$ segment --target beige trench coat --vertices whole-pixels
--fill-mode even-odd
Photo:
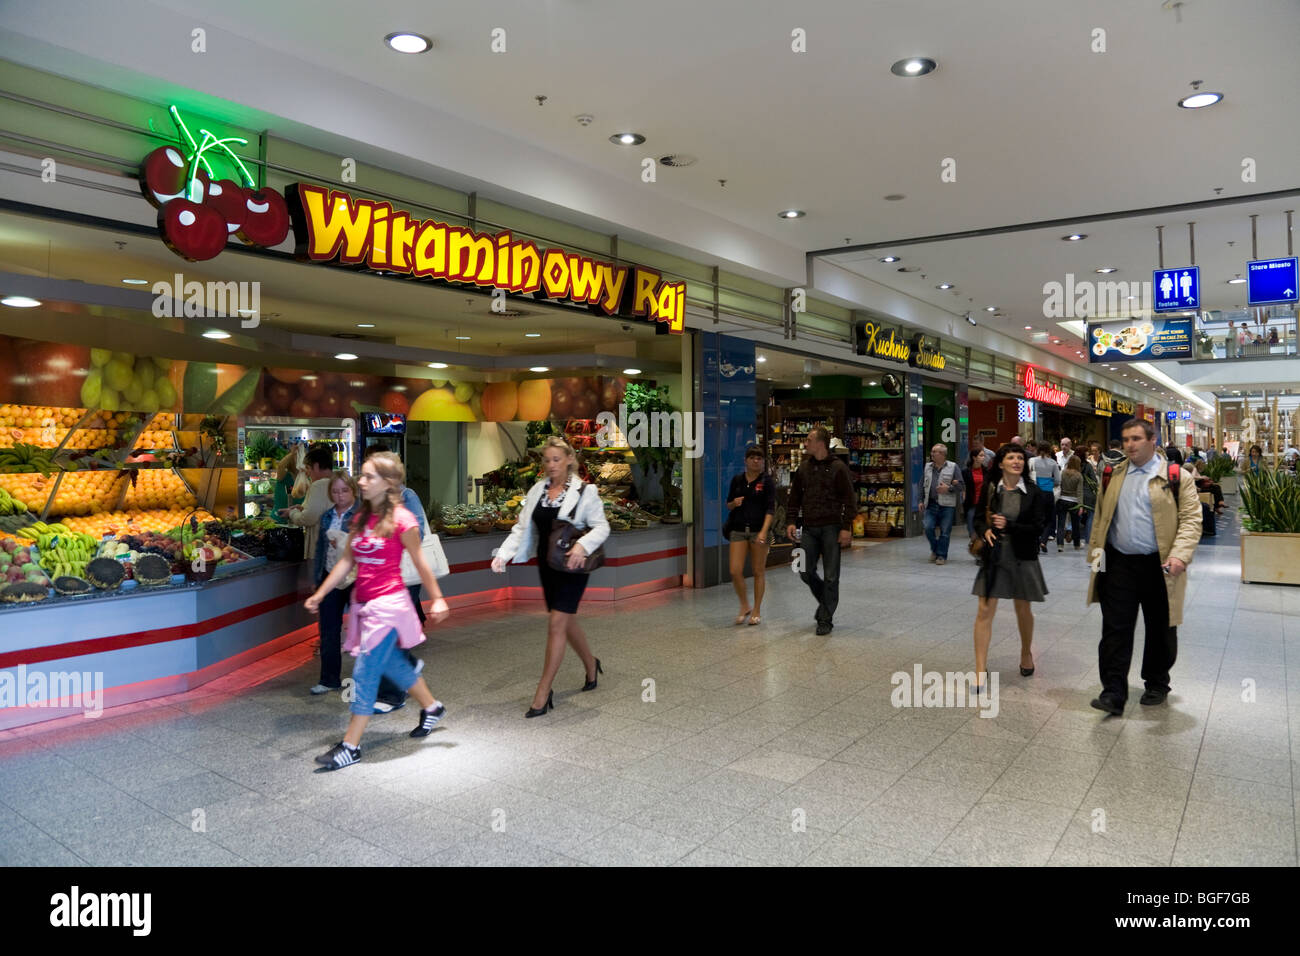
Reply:
[[[1160,458],[1159,470],[1150,478],[1149,489],[1152,513],[1161,563],[1175,556],[1189,566],[1202,533],[1202,516],[1201,505],[1195,485],[1184,468],[1179,482],[1179,499],[1176,505],[1168,484],[1168,462]],[[1115,466],[1104,495],[1099,502],[1095,520],[1090,533],[1090,560],[1093,566],[1088,593],[1088,603],[1098,603],[1098,555],[1102,554],[1128,465],[1126,460]],[[1170,626],[1180,626],[1187,578],[1185,574],[1165,575],[1165,583],[1168,593]]]

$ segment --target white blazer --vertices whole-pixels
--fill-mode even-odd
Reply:
[[[597,488],[591,484],[585,484],[574,474],[569,480],[556,517],[569,521],[581,529],[590,529],[578,541],[589,556],[609,537],[610,529]],[[529,490],[517,521],[508,537],[495,554],[506,562],[525,563],[533,557],[536,549],[536,529],[531,518],[549,481],[543,477]]]

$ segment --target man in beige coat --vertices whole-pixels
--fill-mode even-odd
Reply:
[[[1202,532],[1201,507],[1194,482],[1181,476],[1176,494],[1169,480],[1169,461],[1156,455],[1154,427],[1144,420],[1132,419],[1122,427],[1124,461],[1114,466],[1098,505],[1096,523],[1092,531],[1090,560],[1093,568],[1087,603],[1101,603],[1103,621],[1099,657],[1102,692],[1091,706],[1117,716],[1122,714],[1128,695],[1128,681],[1138,609],[1142,610],[1146,634],[1141,675],[1147,688],[1139,703],[1146,705],[1163,704],[1169,692],[1169,673],[1177,654],[1177,627],[1181,622],[1186,574]]]

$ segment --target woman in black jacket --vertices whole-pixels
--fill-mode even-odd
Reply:
[[[1034,621],[1030,602],[1043,602],[1048,592],[1039,563],[1039,539],[1054,498],[1025,477],[1027,460],[1025,449],[1007,443],[999,449],[991,469],[992,479],[986,484],[974,521],[976,532],[985,542],[980,569],[972,590],[979,600],[974,635],[977,682],[981,690],[987,687],[987,656],[998,599],[1013,599],[1021,643],[1020,670],[1021,676],[1032,676],[1035,668],[1031,647]]]
[[[761,446],[749,445],[745,457],[745,471],[733,477],[726,501],[730,513],[724,525],[724,535],[729,542],[729,567],[734,587],[740,602],[740,611],[734,624],[760,625],[761,621],[761,605],[765,592],[765,569],[775,508],[775,482],[765,468],[765,456]],[[744,569],[747,554],[751,562],[754,580],[754,601],[751,609],[747,598]]]

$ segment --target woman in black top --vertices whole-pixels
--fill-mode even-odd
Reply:
[[[1032,643],[1034,620],[1030,602],[1044,602],[1047,590],[1039,562],[1039,537],[1054,506],[1053,495],[1043,491],[1026,476],[1026,451],[1020,446],[1005,444],[998,450],[974,520],[976,532],[987,544],[981,555],[981,567],[972,590],[978,597],[978,609],[973,631],[977,682],[981,688],[987,687],[987,656],[998,599],[1013,599],[1021,643],[1020,672],[1023,677],[1034,673]]]
[[[760,612],[765,590],[765,567],[770,541],[769,534],[775,511],[775,490],[773,477],[766,471],[764,453],[758,445],[750,445],[745,452],[745,472],[733,477],[726,500],[730,513],[723,530],[730,543],[730,574],[742,608],[734,623],[756,625],[761,623]],[[744,570],[747,553],[750,557],[754,579],[754,601],[751,609],[747,598]]]

